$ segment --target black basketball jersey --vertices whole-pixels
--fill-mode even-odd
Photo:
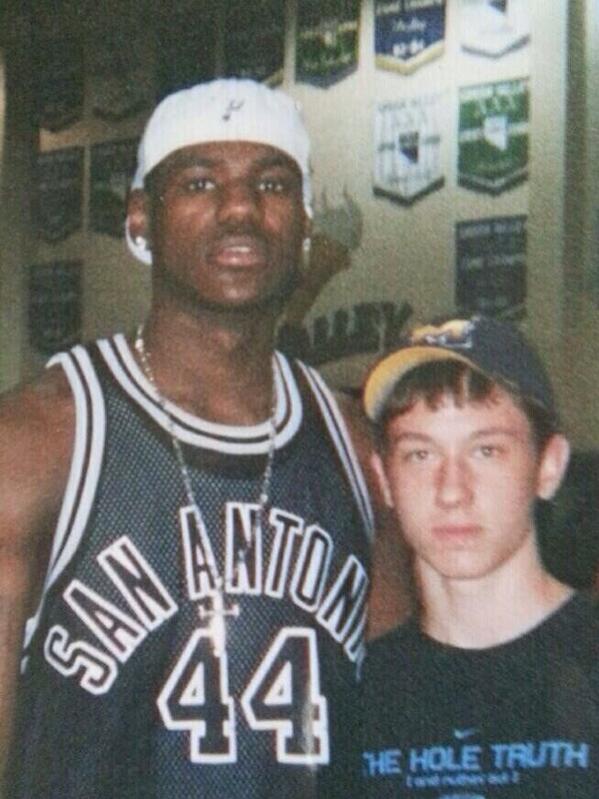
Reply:
[[[276,352],[273,359],[276,387],[275,450],[268,508],[260,525],[258,500],[270,443],[270,423],[238,428],[208,422],[161,401],[137,364],[123,335],[57,357],[70,381],[76,405],[76,438],[69,478],[53,544],[42,602],[27,626],[19,698],[19,716],[10,795],[13,799],[97,799],[282,798],[349,795],[344,776],[352,742],[359,740],[358,668],[362,660],[372,516],[363,478],[344,423],[330,392],[315,371]],[[190,475],[198,512],[189,504],[170,434],[179,438]]]

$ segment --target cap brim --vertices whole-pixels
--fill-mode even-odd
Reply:
[[[366,380],[363,398],[364,410],[369,419],[373,421],[377,420],[386,402],[397,384],[408,372],[422,364],[439,361],[457,361],[465,364],[478,371],[481,369],[466,357],[454,351],[439,347],[429,346],[414,346],[396,351],[380,361],[372,370]]]

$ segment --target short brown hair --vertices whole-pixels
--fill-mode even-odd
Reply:
[[[542,407],[519,395],[508,386],[496,381],[465,363],[449,359],[438,361],[428,362],[414,368],[399,381],[386,403],[383,411],[374,426],[376,438],[379,445],[384,449],[386,429],[391,419],[407,412],[421,399],[433,410],[437,409],[445,397],[450,396],[459,408],[470,403],[493,402],[493,393],[498,387],[506,391],[526,416],[530,424],[533,441],[537,452],[541,453],[550,438],[559,431],[558,420]]]

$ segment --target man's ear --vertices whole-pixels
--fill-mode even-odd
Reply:
[[[149,215],[148,198],[145,192],[140,189],[133,189],[129,194],[127,204],[127,224],[130,236],[134,240],[140,237],[148,241],[149,233]]]
[[[562,434],[554,434],[547,443],[541,455],[537,480],[537,496],[541,499],[548,500],[552,498],[560,486],[568,465],[570,456],[570,446],[568,440]]]
[[[381,458],[376,452],[371,455],[371,465],[377,481],[381,494],[386,505],[390,508],[394,508],[389,482],[386,475],[383,462]]]

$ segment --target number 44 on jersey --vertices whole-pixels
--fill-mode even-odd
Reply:
[[[327,700],[321,693],[316,634],[312,628],[282,628],[267,650],[240,698],[241,708],[250,727],[254,730],[274,734],[277,762],[291,764],[324,764],[329,762],[329,746]],[[188,731],[190,735],[190,760],[195,763],[232,763],[237,759],[235,702],[229,691],[229,671],[226,651],[215,652],[211,634],[207,629],[201,628],[194,631],[158,697],[158,707],[165,726],[173,731]]]

